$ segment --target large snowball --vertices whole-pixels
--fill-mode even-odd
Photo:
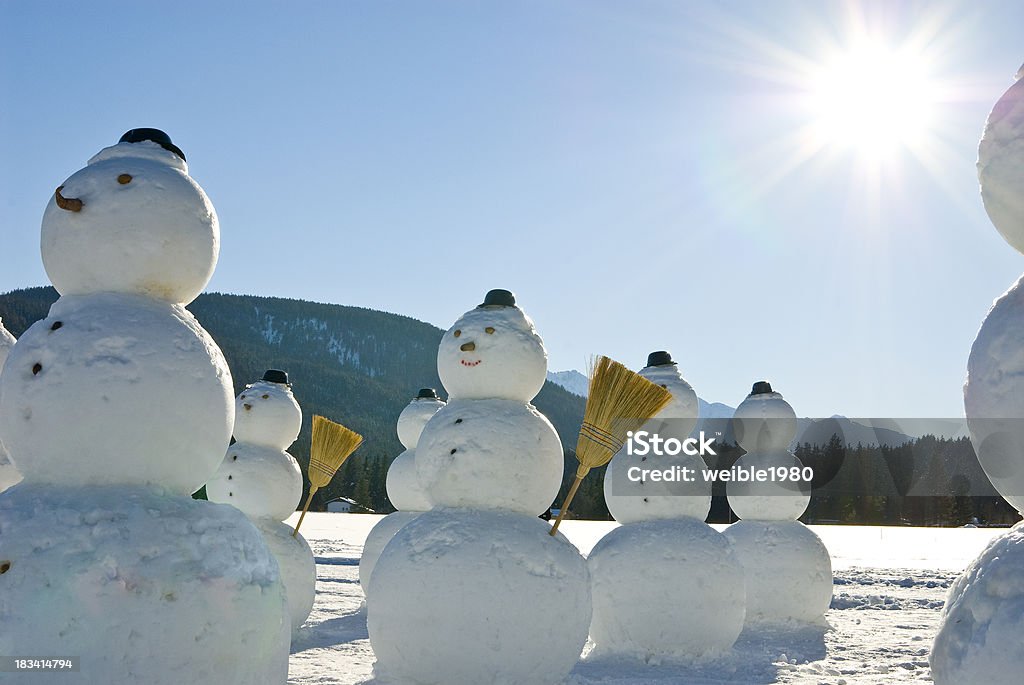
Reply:
[[[211,501],[233,505],[249,516],[255,518],[264,517],[282,521],[295,512],[301,498],[303,482],[301,470],[296,460],[288,453],[278,449],[237,442],[229,447],[218,470],[206,485],[207,498]]]
[[[416,454],[415,449],[407,449],[393,460],[386,475],[386,491],[389,499],[395,508],[402,511],[425,511],[431,508],[431,503],[419,479],[416,466]]]
[[[443,336],[438,351],[438,374],[451,399],[475,399],[498,398],[528,402],[538,394],[546,379],[547,353],[532,321],[517,307],[480,306],[464,314]]]
[[[118,486],[59,487],[22,483],[0,496],[0,560],[10,565],[0,579],[0,655],[48,654],[81,656],[80,681],[108,685],[211,683],[230,685],[281,685],[287,678],[290,639],[284,589],[276,562],[256,528],[236,509],[180,496],[163,496],[145,488]]]
[[[588,558],[592,582],[593,612],[590,635],[595,646],[589,657],[619,656],[651,662],[716,656],[730,649],[743,629],[745,614],[745,582],[743,568],[726,538],[703,522],[691,518],[638,523],[615,528],[599,541]]]
[[[1019,524],[1005,534],[995,538],[969,567],[951,589],[946,601],[943,618],[930,655],[932,678],[937,685],[961,685],[965,683],[1006,683],[1019,681],[1024,664],[1024,642],[1020,639],[1024,631],[1024,528]]]
[[[31,326],[11,352],[0,380],[0,433],[14,463],[26,480],[71,485],[118,483],[125,484],[156,484],[185,495],[197,490],[215,472],[229,441],[234,413],[230,372],[218,346],[185,308],[140,296],[117,294],[61,297],[51,308],[48,317]]]
[[[268,519],[254,521],[264,538],[265,542],[277,561],[286,593],[291,628],[293,636],[307,619],[314,603],[316,575],[315,561],[311,548],[300,533],[293,537],[293,527],[284,523]]]
[[[235,401],[235,421],[233,435],[237,441],[260,445],[284,450],[295,441],[301,428],[302,412],[289,386],[285,384],[265,381],[261,380],[247,386],[238,396]]]
[[[518,400],[452,400],[432,418],[424,430],[417,447],[415,461],[421,483],[434,506],[501,509],[537,516],[550,507],[561,485],[564,463],[561,442],[551,423],[532,406]]]
[[[560,685],[577,662],[586,639],[591,617],[590,579],[585,560],[565,538],[549,536],[549,525],[534,517],[502,512],[437,510],[423,514],[401,529],[386,546],[372,575],[367,602],[369,638],[377,660],[374,674],[382,680],[413,685],[525,685]]]
[[[990,219],[1004,239],[1020,252],[1024,252],[1024,80],[1018,80],[1003,95],[996,104],[989,115],[979,147],[978,172],[983,202]]]
[[[728,527],[724,534],[730,541],[745,571],[747,593],[746,626],[791,623],[820,623],[831,602],[833,584],[830,555],[821,540],[800,522],[775,522],[741,521]]]
[[[1021,345],[1024,335],[1024,276],[994,303],[979,331],[969,356],[967,380],[964,387],[964,403],[973,445],[982,466],[994,486],[1010,504],[1020,511],[1024,511],[1024,349]]]
[[[605,472],[604,481],[604,496],[609,511],[618,522],[623,523],[689,517],[703,521],[707,518],[711,504],[711,483],[704,478],[702,472],[707,466],[701,457],[681,453],[677,456],[648,456],[628,455],[625,447],[612,458]],[[640,470],[645,469],[680,475],[678,480],[654,480]],[[693,480],[687,481],[682,479],[680,469],[686,468]]]
[[[769,478],[762,482],[755,480],[726,482],[726,490],[730,508],[739,518],[770,521],[796,521],[805,511],[810,501],[810,482],[802,480],[803,464],[796,456],[787,451],[760,452],[756,451],[742,455],[734,465],[753,474],[764,473]],[[785,469],[785,480],[779,479],[778,469]],[[778,479],[772,480],[773,475]]]
[[[364,543],[359,565],[359,581],[364,594],[368,592],[371,577],[374,569],[384,548],[401,528],[419,516],[421,512],[407,511],[398,511],[384,517],[372,528]]]
[[[400,413],[397,424],[397,430],[400,441],[407,450],[415,450],[421,433],[426,424],[433,415],[445,405],[444,401],[438,398],[422,398],[416,397]]]
[[[78,295],[112,291],[141,294],[176,303],[189,303],[203,290],[213,273],[219,249],[219,228],[215,210],[201,187],[188,175],[186,162],[155,143],[119,143],[100,152],[86,166],[62,183],[61,196],[82,201],[81,211],[62,210],[52,196],[43,215],[41,238],[42,259],[48,276],[61,295]]]
[[[795,413],[789,403],[785,401],[779,392],[766,392],[748,395],[735,410],[733,418],[733,427],[736,440],[746,451],[770,451],[787,449],[796,434],[797,424]]]

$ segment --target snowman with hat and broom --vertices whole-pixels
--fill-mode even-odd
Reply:
[[[285,450],[297,439],[301,426],[302,412],[293,394],[286,371],[271,369],[260,380],[246,386],[235,400],[234,442],[229,448],[218,470],[206,485],[206,494],[210,501],[233,505],[244,513],[260,531],[279,564],[287,595],[293,636],[308,616],[314,603],[316,574],[315,561],[310,547],[301,535],[293,535],[293,529],[282,522],[294,513],[301,500],[303,482],[299,463]]]
[[[429,420],[417,444],[415,461],[419,478],[433,507],[399,530],[383,550],[370,580],[367,601],[369,637],[377,659],[374,669],[378,678],[406,683],[554,685],[562,682],[577,662],[587,637],[591,611],[590,581],[585,560],[571,544],[536,516],[548,508],[560,488],[563,466],[561,443],[552,425],[529,403],[546,381],[547,356],[540,336],[509,290],[491,290],[482,304],[466,313],[443,335],[438,352],[438,371],[450,401]],[[609,458],[608,446],[623,438],[608,429],[619,411],[603,398],[626,395],[622,376],[606,373],[613,363],[602,359],[594,378],[615,376],[610,387],[602,381],[588,403],[583,443],[597,447],[580,449],[585,465]],[[652,389],[663,404],[669,393],[626,370]],[[536,631],[536,625],[552,626],[551,631]]]

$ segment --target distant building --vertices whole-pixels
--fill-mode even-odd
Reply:
[[[338,497],[328,502],[326,506],[327,508],[327,512],[336,513],[350,513],[354,508],[364,510],[354,500],[343,497]]]

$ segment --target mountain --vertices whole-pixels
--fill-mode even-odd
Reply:
[[[576,370],[567,370],[569,371],[547,372],[547,380],[563,388],[569,392],[580,397],[587,398],[589,390],[589,380],[587,376]]]
[[[321,414],[364,434],[365,442],[329,485],[314,496],[314,507],[321,510],[325,502],[339,496],[351,497],[366,507],[381,511],[391,511],[384,487],[387,466],[403,449],[395,431],[398,414],[421,387],[434,387],[444,395],[436,369],[436,352],[443,330],[409,317],[368,309],[279,298],[206,293],[187,306],[221,347],[232,372],[236,394],[270,368],[287,370],[296,397],[303,410],[303,425],[298,439],[288,450],[306,468],[309,457],[310,422],[313,414]],[[36,320],[43,318],[58,295],[52,287],[18,290],[0,296],[0,316],[8,329],[17,337]],[[583,413],[584,399],[548,382],[533,402],[551,421],[568,447],[574,447]]]

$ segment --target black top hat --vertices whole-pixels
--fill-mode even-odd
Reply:
[[[420,389],[415,399],[439,399],[435,389],[433,388],[424,388]]]
[[[765,381],[758,381],[753,384],[751,393],[749,394],[754,395],[769,394],[773,393],[773,389],[769,382]]]
[[[656,351],[648,354],[647,365],[648,367],[669,365],[676,365],[676,362],[671,357],[670,353],[667,351]]]
[[[265,372],[262,379],[264,381],[282,384],[289,385],[288,376],[286,372],[274,369],[270,369]]]
[[[513,307],[517,306],[514,294],[510,291],[502,289],[492,289],[486,295],[483,303],[479,305],[481,307],[490,306]]]
[[[184,161],[186,161],[185,156],[181,149],[174,145],[169,135],[161,130],[153,128],[135,128],[128,131],[120,137],[119,143],[136,143],[146,141],[155,142],[165,149],[177,155]]]

